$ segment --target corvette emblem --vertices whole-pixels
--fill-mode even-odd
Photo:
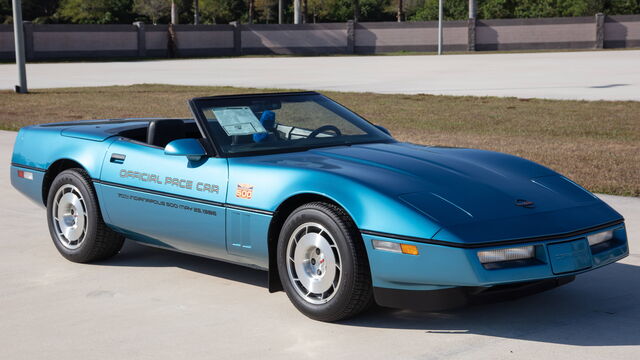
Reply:
[[[533,208],[535,207],[535,203],[531,201],[529,201],[522,199],[517,199],[515,203],[516,207],[517,206],[528,208]]]

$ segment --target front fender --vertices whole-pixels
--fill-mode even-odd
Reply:
[[[320,169],[289,167],[280,165],[276,166],[262,166],[246,158],[230,158],[229,163],[229,192],[227,198],[229,204],[274,212],[287,199],[300,194],[316,194],[330,199],[345,209],[354,221],[359,229],[364,230],[408,236],[430,238],[438,232],[441,226],[396,197],[371,188],[353,179],[337,173],[327,172]],[[236,196],[236,188],[252,186],[252,197],[244,198]]]

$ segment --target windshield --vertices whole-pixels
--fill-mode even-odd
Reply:
[[[205,120],[209,131],[219,149],[227,155],[301,150],[318,147],[394,141],[390,136],[354,113],[324,96],[314,93],[300,93],[296,94],[243,96],[238,97],[202,98],[193,100],[196,112]]]

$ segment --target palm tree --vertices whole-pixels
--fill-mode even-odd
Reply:
[[[249,24],[252,24],[254,19],[255,5],[255,0],[249,0],[248,5],[248,20]]]
[[[199,0],[194,0],[193,6],[194,14],[194,25],[198,25],[199,23],[200,14],[199,11]]]
[[[307,16],[308,2],[307,0],[303,0],[302,5],[302,23],[307,23]]]
[[[358,22],[360,15],[360,11],[359,0],[352,0],[354,13],[354,22]]]
[[[178,13],[175,1],[173,0],[171,2],[171,24],[178,24]]]
[[[469,19],[476,18],[477,6],[477,1],[475,0],[469,0]]]

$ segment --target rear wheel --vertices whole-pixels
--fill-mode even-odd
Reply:
[[[108,228],[102,218],[95,191],[86,172],[81,169],[72,169],[61,172],[53,181],[47,199],[47,217],[50,233],[53,241],[60,254],[71,261],[84,263],[108,258],[118,253],[123,245],[124,237]]]
[[[344,210],[332,204],[315,202],[298,207],[286,220],[281,231],[278,244],[278,270],[285,291],[292,302],[302,313],[311,318],[323,321],[337,321],[356,315],[368,307],[372,301],[372,294],[369,267],[366,251],[356,227]]]

